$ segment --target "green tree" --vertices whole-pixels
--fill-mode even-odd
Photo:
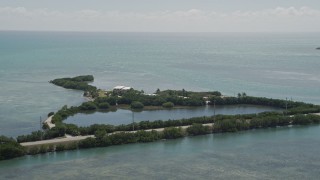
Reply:
[[[54,112],[50,112],[49,114],[48,112],[48,117],[52,116],[53,114],[54,116]]]
[[[56,130],[58,132],[59,136],[60,137],[64,136],[66,132],[66,128],[67,130],[66,125],[62,124],[60,124],[56,125],[56,126],[52,128],[52,130]]]
[[[97,140],[101,140],[107,133],[105,129],[97,129],[99,130],[95,131],[95,136]]]
[[[194,124],[189,127],[187,129],[188,134],[193,135],[200,135],[207,134],[211,133],[211,131],[209,127],[208,126],[204,126],[201,124]]]
[[[65,149],[65,145],[63,144],[58,144],[56,147],[56,151],[64,151]]]
[[[163,103],[162,106],[165,108],[173,108],[174,106],[175,105],[171,102],[165,102],[167,103]]]
[[[10,159],[12,158],[19,157],[25,155],[26,152],[24,147],[23,147],[13,139],[4,136],[0,136],[0,160]]]
[[[48,149],[48,146],[46,145],[41,145],[39,149],[39,153],[46,153]]]
[[[91,137],[87,138],[83,140],[82,139],[79,143],[79,147],[82,148],[88,148],[95,147],[97,142],[98,141],[94,138]]]
[[[139,101],[135,101],[131,103],[131,108],[134,109],[143,109],[144,105],[140,102]]]
[[[110,108],[110,104],[108,102],[105,102],[98,104],[98,107],[101,109],[109,109]]]
[[[174,139],[179,138],[184,136],[184,135],[183,131],[181,127],[177,128],[173,127],[167,127],[169,128],[165,128],[163,132],[163,137],[166,139]]]
[[[80,132],[78,126],[77,126],[74,124],[65,124],[66,128],[66,132],[65,130],[66,133],[71,135],[74,136],[79,136],[80,134]]]
[[[95,103],[91,102],[86,102],[82,103],[82,104],[79,108],[82,110],[86,111],[91,110],[96,110],[97,109],[97,105],[96,107]]]

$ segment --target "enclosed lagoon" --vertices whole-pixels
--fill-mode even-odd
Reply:
[[[216,109],[212,106],[185,108],[154,110],[146,110],[138,112],[132,112],[131,110],[117,109],[116,111],[102,112],[97,112],[90,114],[77,114],[68,118],[63,122],[68,123],[75,124],[79,126],[89,126],[93,124],[108,124],[115,125],[128,124],[132,123],[134,117],[135,122],[145,121],[166,120],[173,120],[187,118],[206,116],[214,116],[214,110],[216,114],[230,115],[243,114],[250,114],[263,112],[268,111],[282,111],[278,108],[264,106],[244,105],[230,105],[228,106],[216,106]]]

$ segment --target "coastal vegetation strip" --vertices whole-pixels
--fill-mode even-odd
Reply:
[[[111,133],[119,131],[132,131],[134,126],[134,130],[143,130],[163,128],[167,127],[182,126],[186,126],[191,125],[194,123],[199,123],[204,124],[213,123],[214,119],[213,117],[199,117],[195,118],[176,120],[172,120],[164,121],[160,120],[151,122],[149,121],[143,121],[136,123],[126,125],[122,125],[116,126],[104,124],[95,124],[88,127],[79,127],[73,124],[57,123],[55,127],[48,129],[45,131],[36,131],[28,135],[22,135],[17,137],[17,141],[21,143],[26,142],[45,140],[59,137],[63,137],[67,134],[74,136],[78,136],[80,135],[84,136],[89,135],[94,135],[96,131],[100,129],[104,129],[107,133]]]
[[[95,138],[95,135],[85,135],[83,136],[67,136],[63,138],[59,138],[53,139],[36,141],[30,142],[20,143],[22,146],[27,147],[37,146],[42,145],[46,145],[55,144],[55,145],[63,143],[77,142],[83,140],[87,138]],[[149,132],[154,131],[158,132],[162,132],[166,129],[164,128],[157,128],[155,129],[147,129],[144,131]],[[108,133],[108,135],[110,135],[118,133],[136,133],[139,131],[116,131],[112,133]],[[193,125],[188,125],[186,126],[178,126],[181,127],[182,129],[186,129],[192,126]],[[213,126],[213,123],[210,123],[201,125],[211,127]],[[102,129],[103,128],[99,129],[102,130]],[[200,125],[199,123],[198,125]]]
[[[100,129],[95,132],[95,138],[88,138],[79,142],[78,147],[80,148],[103,147],[114,145],[127,144],[132,143],[151,142],[163,139],[173,139],[180,138],[186,136],[191,136],[208,134],[213,133],[235,132],[240,131],[253,129],[273,127],[282,126],[295,125],[299,125],[320,124],[320,116],[314,115],[297,115],[292,117],[288,116],[275,116],[271,117],[267,116],[264,118],[254,118],[249,120],[243,117],[243,119],[232,118],[228,118],[223,120],[218,120],[213,124],[205,124],[207,125],[197,123],[190,126],[167,127],[158,131],[153,130],[149,131],[145,131],[141,130],[135,133],[123,132],[116,133],[109,135],[106,130]]]
[[[286,116],[274,114],[270,116],[270,113],[260,114],[259,118],[252,115],[230,116],[222,116],[213,123],[204,124],[196,123],[186,126],[175,126],[162,128],[132,131],[117,131],[112,133],[108,133],[108,129],[104,129],[102,125],[96,125],[96,130],[94,131],[94,135],[88,136],[70,137],[61,139],[23,143],[20,144],[29,148],[23,150],[27,154],[34,154],[55,151],[68,150],[81,148],[104,147],[115,145],[152,142],[164,139],[174,139],[188,136],[205,135],[203,134],[217,133],[234,132],[255,129],[274,127],[293,125],[301,125],[320,124],[320,116],[312,114],[304,115]]]
[[[82,75],[84,76],[79,76],[71,78],[63,78],[55,79],[49,82],[58,86],[60,86],[67,89],[81,90],[84,91],[84,95],[88,97],[96,97],[98,96],[98,92],[96,87],[88,84],[89,82],[93,82],[94,81],[94,77],[91,75]]]
[[[263,113],[256,117],[253,115],[223,116],[217,116],[217,119],[214,124],[201,124],[197,123],[190,126],[186,126],[168,127],[156,130],[152,129],[147,131],[142,130],[127,132],[124,131],[115,133],[108,133],[105,125],[96,125],[91,127],[94,131],[94,136],[90,136],[70,137],[63,139],[35,142],[29,143],[30,148],[28,149],[22,145],[28,146],[28,143],[19,144],[14,139],[1,136],[0,139],[0,160],[3,160],[21,156],[28,154],[35,154],[56,151],[69,150],[81,148],[100,147],[132,143],[141,143],[157,141],[163,139],[173,139],[188,136],[192,136],[213,133],[233,132],[254,129],[292,125],[301,125],[320,124],[320,116],[312,114],[306,115],[285,116],[267,113]]]

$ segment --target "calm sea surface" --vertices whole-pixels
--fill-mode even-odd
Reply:
[[[64,105],[77,105],[83,101],[82,92],[65,89],[51,85],[47,81],[61,77],[92,74],[97,78],[93,84],[101,88],[110,89],[117,85],[125,85],[151,93],[158,89],[182,89],[198,91],[218,90],[227,95],[234,95],[245,91],[248,95],[297,100],[320,104],[320,51],[314,49],[320,46],[320,33],[300,33],[279,34],[253,33],[186,33],[182,34],[168,33],[94,33],[50,32],[0,32],[0,135],[15,136],[38,130],[40,117],[45,118],[48,112],[57,110]],[[78,174],[85,173],[89,178],[110,177],[126,179],[144,177],[163,179],[171,178],[202,178],[207,179],[211,177],[253,179],[259,177],[267,179],[271,178],[304,179],[319,177],[320,154],[316,150],[320,148],[319,125],[311,127],[287,128],[253,131],[234,134],[211,135],[149,144],[138,144],[25,157],[0,163],[0,178],[22,178],[42,179],[54,173],[60,178],[64,176],[75,179],[84,179]]]

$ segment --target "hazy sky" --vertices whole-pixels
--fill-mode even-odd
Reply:
[[[275,32],[294,32],[298,31],[307,32],[311,31],[316,32],[320,32],[320,0],[0,0],[0,30],[25,30],[92,31],[140,31],[163,32],[239,32],[243,31],[250,32]]]

